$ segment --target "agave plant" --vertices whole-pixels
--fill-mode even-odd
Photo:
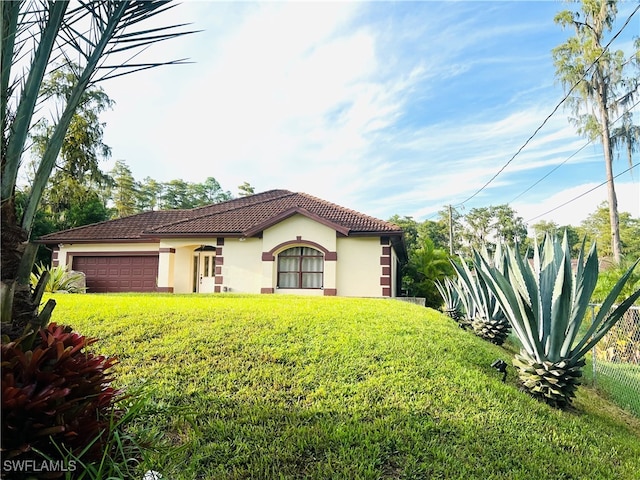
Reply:
[[[448,316],[457,322],[459,322],[463,318],[462,307],[462,303],[459,292],[456,288],[454,282],[449,277],[445,277],[444,283],[437,280],[435,281],[435,285],[444,301],[443,312]]]
[[[472,300],[474,310],[467,310],[470,321],[476,335],[498,345],[502,345],[510,331],[510,327],[502,309],[495,296],[488,287],[484,278],[478,274],[474,274],[463,260],[459,265],[453,264],[458,274],[459,280],[466,293]],[[478,252],[474,253],[476,265],[480,263],[480,257],[487,265],[491,265],[499,271],[503,270],[504,266],[502,250],[497,248],[493,261],[489,259],[486,249],[481,256]]]
[[[464,329],[472,328],[473,319],[478,315],[478,310],[473,295],[471,295],[465,287],[459,276],[453,284],[453,285],[457,292],[460,299],[462,310],[462,314],[458,321],[460,327]]]
[[[596,247],[594,243],[585,259],[585,242],[581,247],[575,272],[572,272],[570,248],[565,234],[563,241],[547,235],[542,246],[534,250],[533,265],[517,253],[517,249],[508,249],[505,259],[506,269],[502,272],[478,256],[477,270],[498,300],[523,347],[513,362],[524,388],[532,395],[555,407],[564,408],[571,404],[581,376],[586,354],[609,330],[623,315],[640,295],[640,289],[636,290],[616,307],[612,308],[616,299],[626,284],[639,260],[626,271],[610,291],[590,326],[582,334],[580,328],[588,308],[590,299],[598,278],[598,261]]]

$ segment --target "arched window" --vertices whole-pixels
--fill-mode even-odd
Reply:
[[[323,253],[311,247],[293,247],[281,252],[278,256],[278,288],[305,289],[319,289],[323,287]]]

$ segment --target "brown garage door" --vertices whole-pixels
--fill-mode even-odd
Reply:
[[[86,274],[86,285],[88,293],[127,292],[151,292],[156,291],[156,287],[158,271],[158,256],[73,256],[72,269]]]

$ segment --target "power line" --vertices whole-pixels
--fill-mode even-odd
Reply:
[[[556,207],[541,214],[531,218],[524,223],[529,223],[529,222],[561,208],[584,196],[601,187],[607,184],[608,179],[600,184],[579,195],[560,205]],[[613,179],[617,178],[622,175],[630,171],[634,168],[640,165],[640,162],[634,164],[630,167],[622,172],[614,176]]]
[[[510,201],[508,203],[510,204],[521,197],[526,193],[536,186],[570,160],[592,143],[595,140],[590,140],[586,143],[575,152],[559,164],[538,180]],[[618,121],[622,119],[625,114],[632,111],[640,104],[640,100],[637,102],[610,124],[615,125]]]
[[[510,204],[519,198],[532,189],[557,170],[572,158],[582,151],[589,145],[594,141],[590,140],[581,147],[575,152],[562,162],[555,167],[533,184],[518,195],[510,201],[508,203]]]
[[[608,49],[613,42],[627,26],[632,18],[640,9],[640,3],[629,16],[620,29],[610,40],[599,55],[584,73],[581,79],[572,86],[567,93],[555,107],[550,114],[546,117],[542,123],[516,152],[498,171],[495,175],[478,190],[469,197],[455,206],[462,206],[467,202],[472,199],[480,193],[498,177],[506,168],[524,149],[529,143],[546,124],[557,111],[560,107],[570,96],[590,71],[597,63]]]

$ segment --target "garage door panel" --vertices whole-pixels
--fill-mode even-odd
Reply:
[[[74,270],[85,272],[86,277],[87,291],[95,293],[118,292],[148,292],[157,290],[156,286],[158,271],[158,256],[152,255],[139,256],[129,255],[121,256],[74,256],[72,266]]]

